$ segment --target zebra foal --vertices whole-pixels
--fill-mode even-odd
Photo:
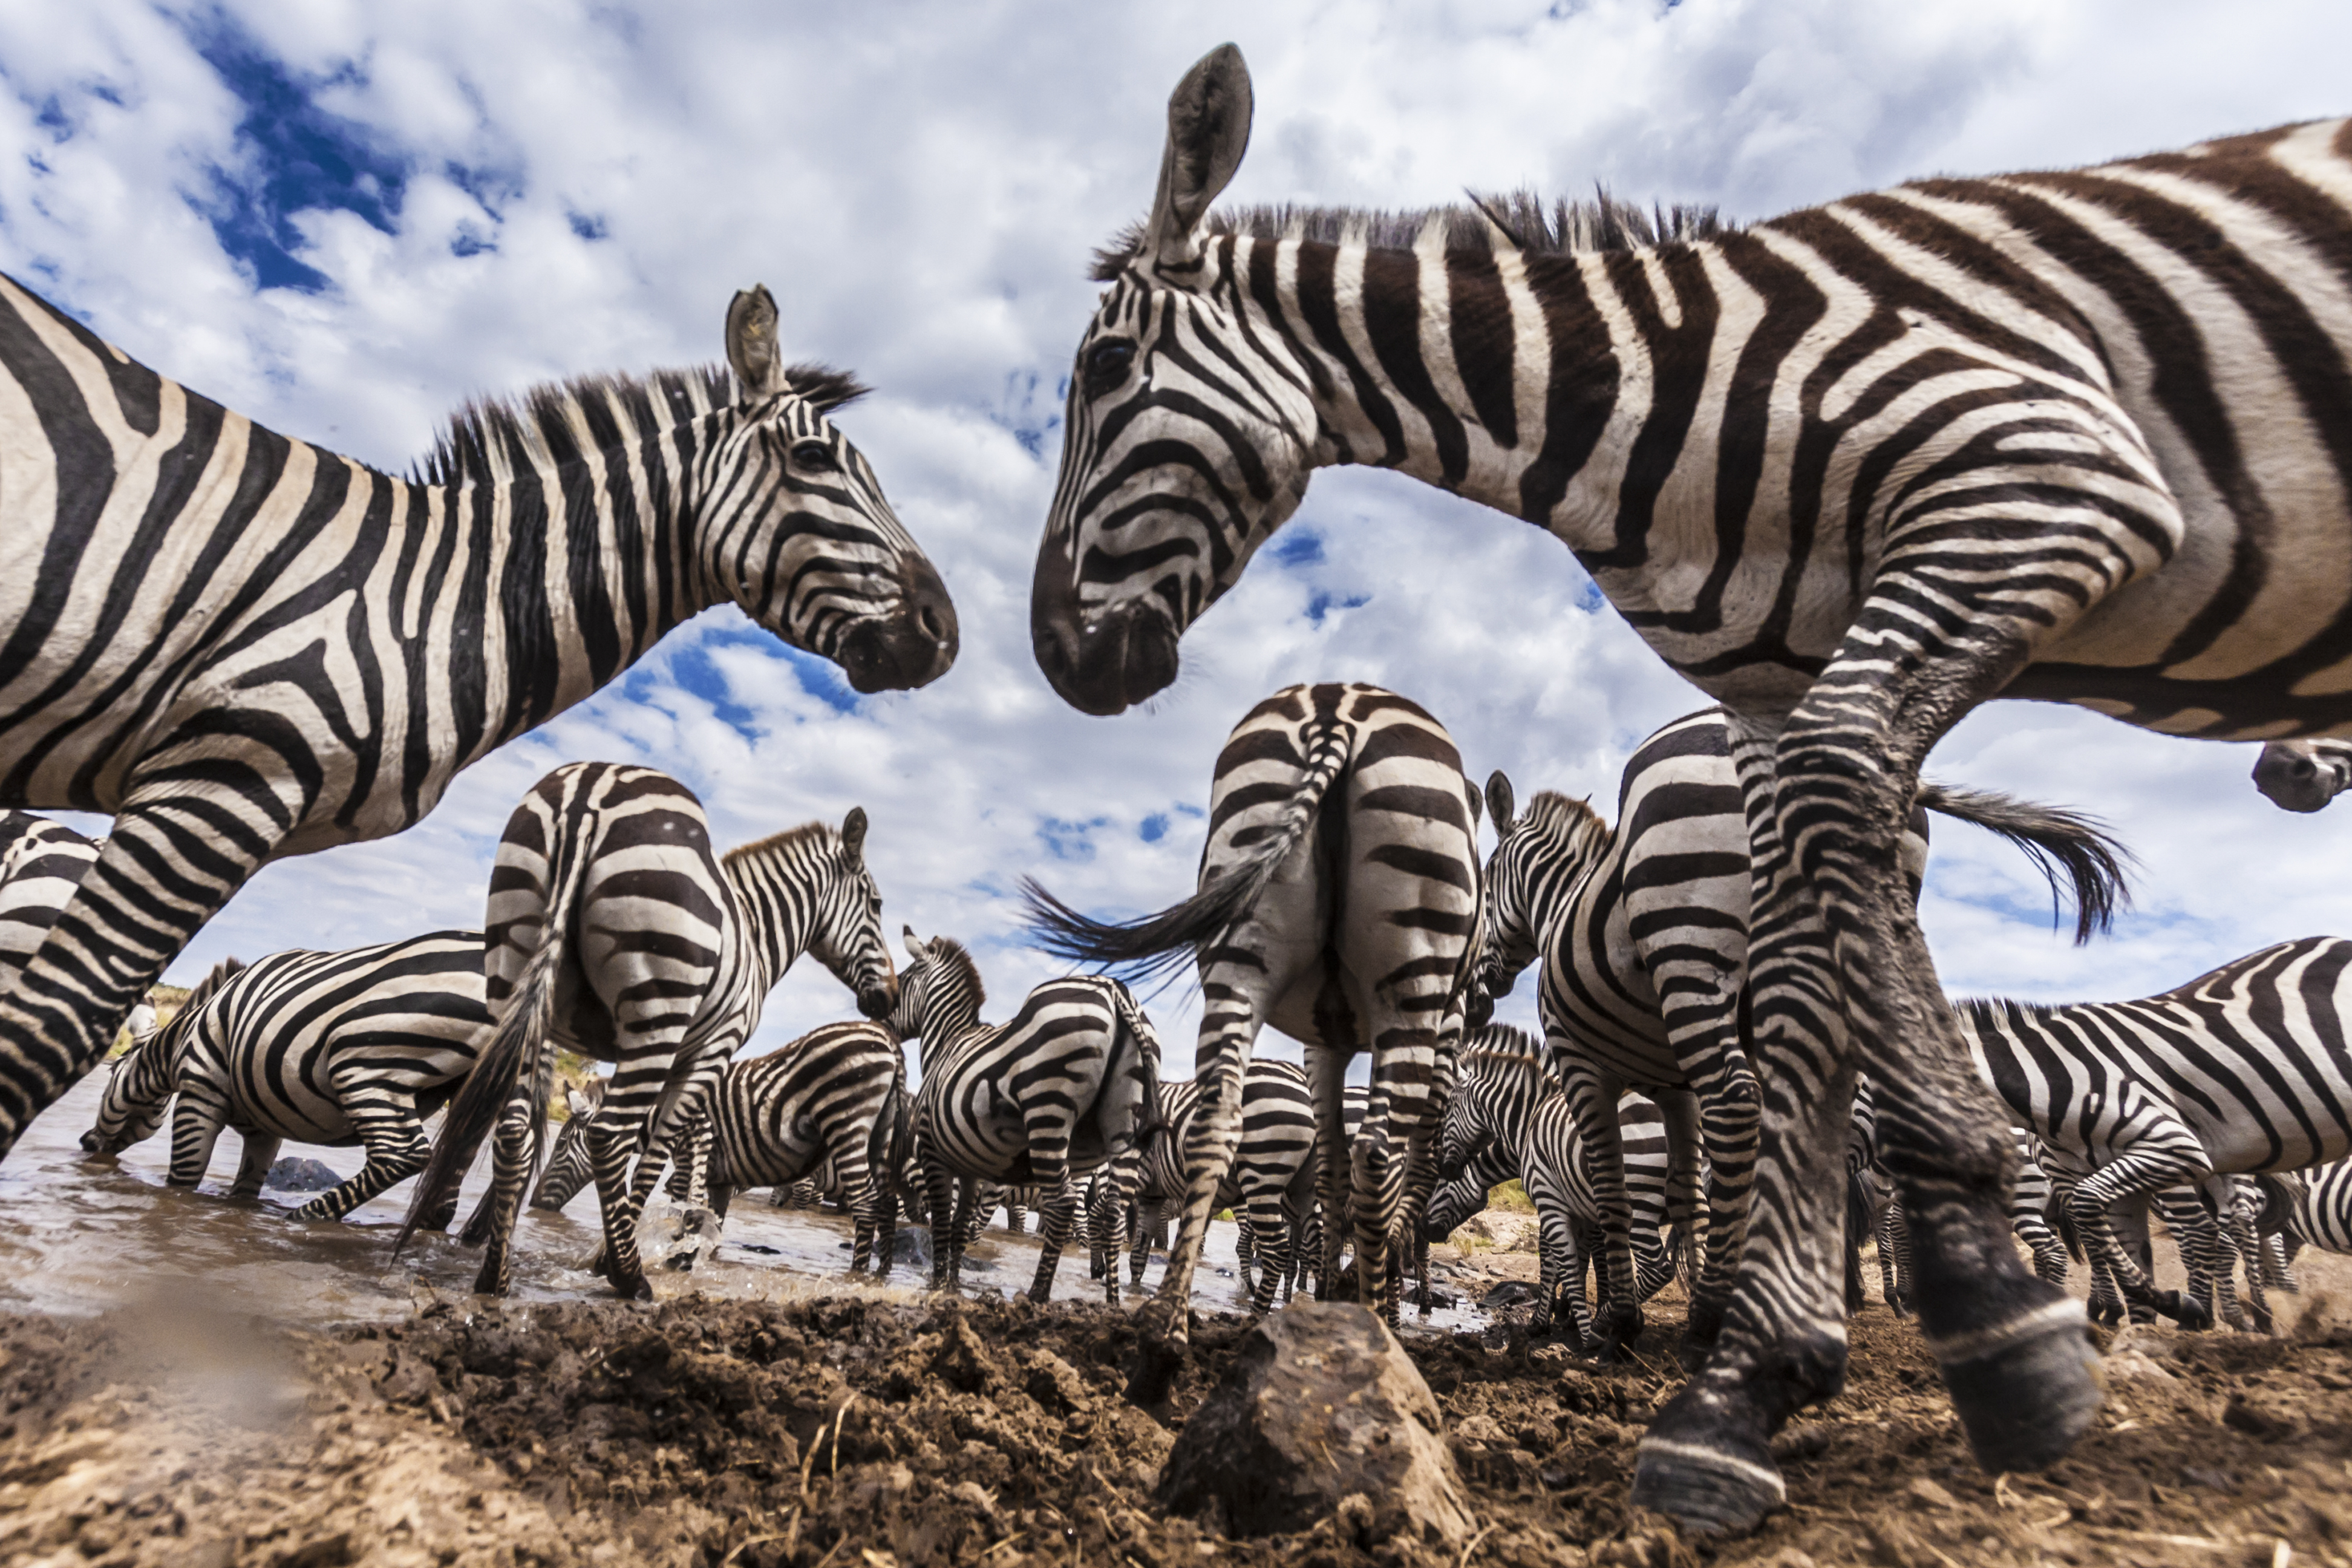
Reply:
[[[1031,604],[1035,658],[1058,692],[1082,711],[1114,714],[1175,679],[1180,636],[1232,586],[1326,465],[1393,468],[1554,532],[1657,655],[1731,711],[1751,839],[1750,1060],[1761,1092],[1757,1173],[1734,1296],[1708,1363],[1660,1414],[1636,1463],[1635,1499],[1701,1530],[1746,1527],[1783,1499],[1769,1438],[1793,1411],[1841,1386],[1846,1353],[1837,1252],[1847,1105],[1858,1070],[1877,1084],[1884,1161],[1909,1215],[1925,1331],[1979,1462],[1993,1472],[2046,1467],[2088,1429],[2100,1398],[2080,1308],[2013,1256],[2004,1208],[2015,1147],[1970,1068],[1904,886],[1896,848],[1928,751],[1977,704],[2001,697],[2079,703],[2145,727],[2224,741],[2352,733],[2352,578],[2307,569],[2352,554],[2352,121],[2294,125],[2083,170],[1924,181],[1737,227],[1706,211],[1506,199],[1409,216],[1289,208],[1211,213],[1247,148],[1253,87],[1231,45],[1200,60],[1171,96],[1160,180],[1147,216],[1097,258],[1104,290],[1076,347],[1059,478],[1040,543]]]
[[[95,1124],[80,1140],[85,1152],[111,1155],[152,1133],[173,1094],[170,1184],[193,1187],[203,1178],[223,1129],[237,1131],[245,1145],[233,1196],[257,1194],[283,1140],[328,1146],[362,1145],[368,1155],[362,1171],[295,1211],[297,1219],[337,1220],[424,1168],[429,1152],[422,1120],[448,1101],[488,1041],[492,1021],[486,1001],[481,933],[448,931],[341,952],[282,951],[244,966],[232,960],[215,967],[167,1024],[130,1052],[109,1082]]]
[[[1073,910],[1032,881],[1024,884],[1037,944],[1060,957],[1150,970],[1197,960],[1204,999],[1195,1071],[1206,1095],[1184,1145],[1184,1202],[1163,1282],[1141,1320],[1147,1340],[1162,1348],[1184,1343],[1192,1283],[1206,1226],[1238,1140],[1243,1079],[1261,1028],[1269,1024],[1305,1044],[1323,1165],[1318,1193],[1326,1215],[1349,1215],[1355,1235],[1360,1300],[1391,1313],[1388,1248],[1416,1152],[1435,1133],[1442,1052],[1459,1033],[1478,945],[1481,868],[1475,838],[1477,802],[1450,735],[1423,708],[1390,690],[1360,682],[1286,687],[1257,705],[1232,732],[1215,764],[1199,889],[1191,900],[1128,923],[1103,922]],[[1341,1095],[1348,1060],[1369,1046],[1373,1057],[1370,1104],[1362,1131],[1351,1142],[1340,1131]],[[1325,1226],[1320,1289],[1334,1284],[1342,1237],[1337,1223]]]
[[[510,1242],[517,1209],[543,1145],[554,1053],[560,1047],[616,1065],[608,1088],[582,1129],[598,1194],[604,1243],[595,1267],[624,1297],[651,1297],[635,1245],[636,1218],[676,1141],[702,1115],[723,1068],[758,1025],[767,994],[802,952],[811,952],[856,994],[869,1018],[889,1013],[895,984],[879,922],[880,899],[863,855],[866,816],[853,807],[839,829],[814,823],[717,855],[699,801],[683,784],[652,768],[581,762],[554,769],[527,794],[507,823],[491,878],[485,930],[486,995],[498,1029],[452,1106],[399,1240],[457,1189],[484,1138],[494,1131],[492,1184],[464,1233],[467,1243],[489,1243],[475,1289],[501,1295],[510,1287]]]
[[[828,418],[864,390],[848,375],[781,359],[773,300],[762,288],[735,296],[724,333],[728,367],[587,378],[467,405],[408,479],[277,435],[138,364],[14,281],[0,277],[0,447],[16,455],[0,520],[0,805],[112,813],[111,835],[16,984],[0,993],[0,1151],[104,1052],[124,1015],[204,924],[268,861],[397,833],[432,810],[457,772],[612,682],[675,626],[728,601],[789,644],[838,663],[859,690],[919,687],[948,668],[958,646],[953,609],[937,574],[892,512],[870,468]]]
[[[999,1026],[981,1021],[985,994],[978,966],[961,944],[942,936],[922,941],[908,927],[902,934],[909,960],[890,1022],[899,1039],[919,1038],[920,1079],[914,1095],[911,1135],[925,1189],[932,1241],[932,1289],[958,1289],[963,1254],[987,1211],[977,1207],[982,1184],[1039,1188],[1042,1253],[1029,1299],[1045,1302],[1080,1206],[1073,1174],[1108,1166],[1118,1185],[1101,1242],[1116,1257],[1139,1142],[1156,1115],[1160,1050],[1156,1032],[1123,983],[1098,976],[1046,981],[1031,991],[1013,1018]],[[1117,1272],[1105,1276],[1108,1303],[1120,1301]]]

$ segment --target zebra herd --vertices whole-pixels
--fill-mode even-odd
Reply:
[[[2352,1070],[2343,1008],[2352,942],[2282,942],[2156,998],[2063,1007],[1945,1000],[1915,910],[1928,811],[2002,832],[2070,888],[2087,939],[2122,897],[2120,853],[2084,817],[1921,781],[1931,747],[1976,705],[2001,697],[2074,702],[2162,732],[2266,743],[2255,782],[2283,807],[2316,811],[2352,776],[2352,121],[2303,124],[2082,171],[1920,182],[1738,227],[1707,210],[1495,199],[1415,214],[1213,206],[1247,151],[1254,88],[1230,45],[1178,83],[1148,214],[1099,253],[1030,602],[1035,663],[1072,707],[1115,715],[1176,679],[1180,643],[1332,464],[1391,467],[1556,534],[1652,649],[1714,701],[1637,748],[1611,826],[1585,803],[1470,780],[1444,727],[1410,700],[1360,682],[1290,686],[1245,716],[1217,759],[1198,887],[1157,914],[1108,921],[1027,888],[1036,943],[1097,968],[1198,965],[1205,1000],[1193,1085],[1160,1084],[1157,1036],[1118,979],[1050,981],[994,1026],[969,951],[911,932],[896,972],[856,813],[718,855],[692,793],[655,770],[577,763],[530,792],[501,840],[481,931],[219,968],[116,1069],[89,1144],[100,1152],[156,1131],[173,1096],[173,1178],[192,1181],[224,1125],[245,1137],[244,1191],[278,1138],[362,1142],[367,1167],[303,1212],[329,1219],[421,1169],[403,1234],[455,1224],[458,1180],[488,1141],[492,1180],[462,1231],[503,1289],[563,1047],[614,1066],[565,1158],[600,1196],[606,1279],[646,1294],[636,1219],[665,1163],[714,1219],[739,1186],[832,1174],[884,1269],[898,1201],[934,1221],[934,1283],[951,1284],[969,1221],[1004,1187],[1033,1187],[1045,1224],[1038,1296],[1083,1220],[1115,1302],[1117,1249],[1178,1205],[1166,1277],[1137,1318],[1146,1349],[1173,1364],[1211,1212],[1239,1202],[1265,1309],[1299,1265],[1390,1314],[1418,1237],[1514,1162],[1542,1207],[1548,1312],[1615,1350],[1668,1271],[1685,1275],[1692,1374],[1641,1442],[1633,1499],[1701,1530],[1747,1526],[1784,1499],[1771,1436],[1844,1380],[1851,1245],[1875,1230],[1981,1464],[2037,1469],[2067,1453],[2098,1408],[2097,1361],[2038,1226],[2037,1180],[2115,1308],[2200,1321],[2240,1260],[2259,1310],[2268,1230],[2329,1247],[2352,1242]],[[405,479],[273,434],[147,370],[12,280],[0,279],[5,483],[0,486],[0,806],[109,812],[103,845],[12,811],[0,837],[0,1155],[82,1073],[195,931],[268,860],[398,832],[431,809],[457,771],[612,681],[685,617],[727,600],[866,691],[926,686],[960,646],[947,590],[830,416],[863,390],[844,374],[783,363],[764,289],[730,306],[723,369],[593,377],[468,407]],[[776,978],[804,952],[838,977],[865,1017],[735,1063]],[[2204,1284],[2160,1295],[2128,1234],[2155,1204]],[[1491,997],[1535,966],[1541,1041],[1492,1031]],[[1280,1085],[1252,1058],[1268,1023],[1306,1046],[1305,1071]],[[1368,1050],[1371,1082],[1351,1106],[1346,1065]]]

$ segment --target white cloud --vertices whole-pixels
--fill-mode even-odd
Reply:
[[[882,391],[845,417],[957,597],[965,645],[958,668],[930,689],[835,709],[730,610],[677,632],[627,681],[473,770],[410,835],[272,867],[196,942],[174,973],[291,943],[340,945],[478,920],[488,858],[511,803],[555,761],[584,755],[658,762],[703,793],[723,842],[866,805],[889,919],[975,941],[1002,1005],[1049,970],[1014,942],[1013,887],[1027,872],[1094,908],[1154,908],[1190,889],[1212,757],[1228,725],[1266,690],[1297,679],[1378,679],[1420,699],[1452,727],[1473,767],[1613,802],[1617,768],[1643,733],[1696,703],[1609,613],[1591,614],[1573,560],[1534,531],[1383,474],[1322,475],[1296,526],[1320,537],[1320,560],[1263,561],[1187,641],[1184,681],[1149,710],[1106,722],[1076,716],[1048,693],[1027,651],[1026,585],[1058,447],[1059,383],[1091,300],[1087,252],[1147,201],[1168,87],[1204,47],[1237,38],[1257,77],[1257,131],[1234,199],[1418,204],[1516,184],[1709,202],[1750,217],[1916,174],[2079,163],[2345,108],[2340,81],[2352,16],[2322,5],[1781,0],[1515,5],[993,8],[927,1],[889,7],[257,5],[189,15],[96,0],[75,6],[0,3],[0,262],[147,363],[281,428],[397,468],[461,397],[557,374],[713,358],[730,291],[759,279],[775,289],[792,350],[856,368]],[[2144,858],[2140,909],[2119,940],[2077,954],[2049,934],[2021,861],[1965,829],[1944,834],[1926,913],[1948,983],[2041,994],[2138,994],[2273,940],[2331,927],[2329,849],[2352,817],[2280,815],[2245,783],[2252,751],[2162,740],[2079,712],[2008,705],[1969,721],[1933,760],[1937,776],[2088,806],[2108,816]],[[252,247],[231,256],[212,220],[281,207],[287,266],[325,275],[323,291],[257,287]],[[793,975],[771,1005],[771,1042],[845,1008],[841,990],[812,969]],[[335,159],[394,173],[381,210],[333,195]],[[1154,1005],[1181,1068],[1196,1012],[1180,986]],[[252,107],[273,79],[310,115]]]

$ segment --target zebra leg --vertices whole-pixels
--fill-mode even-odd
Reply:
[[[2210,1327],[2211,1316],[2202,1307],[2175,1292],[2157,1290],[2147,1269],[2126,1251],[2114,1228],[2109,1208],[2117,1203],[2159,1194],[2168,1187],[2200,1183],[2211,1173],[2201,1144],[2168,1106],[2128,1084],[2117,1094],[2113,1124],[2123,1130],[2110,1147],[2109,1160],[2074,1187],[2068,1209],[2084,1246],[2095,1256],[2103,1256],[2127,1302],[2152,1308],[2191,1330]]]
[[[936,1292],[948,1289],[951,1264],[959,1261],[964,1216],[958,1209],[958,1182],[945,1164],[927,1148],[920,1152],[919,1162],[931,1235],[931,1289]]]
[[[1152,1360],[1165,1363],[1169,1352],[1189,1342],[1190,1303],[1199,1259],[1215,1198],[1231,1168],[1238,1141],[1243,1079],[1260,1023],[1256,1003],[1242,989],[1225,982],[1222,964],[1203,971],[1205,1006],[1196,1054],[1196,1080],[1202,1091],[1185,1136],[1181,1160],[1186,1183],[1160,1289],[1139,1311],[1137,1324],[1146,1344],[1155,1347]],[[1149,1369],[1134,1382],[1138,1394],[1157,1382],[1160,1369]],[[1336,1116],[1338,1086],[1331,1092]],[[1309,1050],[1310,1075],[1317,1052]]]
[[[1352,1161],[1344,1117],[1344,1096],[1347,1059],[1335,1051],[1307,1051],[1306,1067],[1318,1124],[1317,1199],[1322,1222],[1316,1260],[1316,1300],[1328,1302],[1339,1277],[1349,1188],[1352,1181]]]
[[[254,1131],[240,1131],[241,1146],[239,1170],[228,1195],[234,1199],[250,1200],[257,1197],[282,1145],[282,1139],[276,1135]]]
[[[1643,1327],[1632,1251],[1631,1215],[1617,1112],[1622,1086],[1606,1080],[1562,1040],[1548,1040],[1548,1058],[1556,1065],[1582,1148],[1582,1156],[1596,1207],[1603,1246],[1596,1262],[1603,1278],[1597,1292],[1601,1300],[1593,1321],[1599,1359],[1610,1363],[1639,1336]]]
[[[511,1289],[511,1245],[515,1222],[534,1161],[530,1098],[532,1077],[526,1073],[502,1107],[491,1138],[492,1163],[490,1185],[462,1238],[468,1242],[486,1239],[488,1247],[475,1283],[475,1293],[505,1296]],[[586,1129],[592,1168],[596,1158],[593,1120]]]
[[[2154,1195],[2153,1204],[2173,1238],[2182,1261],[2185,1281],[2184,1296],[2211,1321],[2220,1321],[2237,1331],[2247,1331],[2251,1325],[2235,1290],[2234,1258],[2223,1230],[2197,1192],[2176,1189]]]
[[[386,1096],[365,1104],[352,1104],[353,1093],[343,1090],[352,1124],[367,1152],[367,1160],[360,1173],[296,1210],[293,1218],[308,1221],[339,1221],[362,1205],[424,1168],[429,1156],[429,1145],[413,1105]]]
[[[1287,1218],[1281,1189],[1267,1187],[1250,1194],[1244,1200],[1245,1206],[1240,1216],[1244,1235],[1252,1238],[1252,1250],[1257,1269],[1251,1289],[1251,1307],[1255,1316],[1264,1316],[1274,1310],[1277,1285],[1287,1277],[1292,1264]]]
[[[1130,1263],[1130,1282],[1139,1289],[1142,1284],[1155,1241],[1165,1247],[1160,1203],[1155,1199],[1138,1199]]]
[[[290,798],[269,783],[286,776],[282,762],[264,742],[247,742],[218,727],[206,735],[183,735],[213,752],[200,761],[171,752],[140,765],[150,775],[132,781],[100,854],[32,956],[0,992],[0,1160],[36,1118],[106,1055],[125,1018],[195,933],[258,868],[312,804],[309,796]]]
[[[201,1183],[208,1169],[220,1134],[226,1125],[227,1109],[208,1083],[190,1081],[183,1089],[173,1106],[171,1152],[166,1183],[171,1186],[194,1188]]]

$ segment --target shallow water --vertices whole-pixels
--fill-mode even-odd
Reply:
[[[480,1255],[443,1236],[421,1236],[395,1260],[391,1241],[406,1209],[406,1183],[337,1223],[296,1222],[290,1213],[314,1194],[266,1192],[257,1203],[226,1200],[240,1151],[235,1133],[222,1136],[205,1184],[194,1193],[164,1186],[170,1125],[112,1162],[84,1155],[78,1141],[93,1121],[107,1074],[101,1068],[44,1114],[0,1165],[0,1307],[79,1315],[181,1292],[202,1295],[211,1307],[311,1325],[404,1317],[430,1294],[469,1292]],[[816,1289],[877,1290],[846,1278],[852,1225],[847,1214],[772,1207],[763,1190],[734,1202],[717,1253],[686,1274],[660,1269],[653,1261],[668,1229],[668,1205],[657,1194],[641,1233],[656,1293],[766,1298]],[[526,1301],[603,1297],[609,1288],[583,1267],[599,1242],[594,1196],[583,1192],[559,1215],[526,1208],[518,1226],[514,1298]],[[1040,1255],[1038,1239],[991,1227],[966,1255],[965,1290],[1013,1294],[1029,1287]],[[1212,1223],[1196,1283],[1195,1304],[1203,1310],[1246,1310],[1234,1260],[1235,1226]],[[1102,1300],[1083,1251],[1065,1250],[1055,1282],[1055,1300]],[[361,1149],[325,1149],[286,1143],[280,1154],[313,1157],[345,1175],[364,1163]],[[1443,1310],[1422,1321],[1407,1311],[1406,1327],[1447,1331],[1484,1322],[1476,1312]],[[928,1284],[925,1273],[902,1260],[884,1288],[911,1292]],[[468,1212],[487,1175],[486,1157],[465,1185],[461,1213]],[[1144,1285],[1156,1289],[1164,1266],[1155,1256]]]

